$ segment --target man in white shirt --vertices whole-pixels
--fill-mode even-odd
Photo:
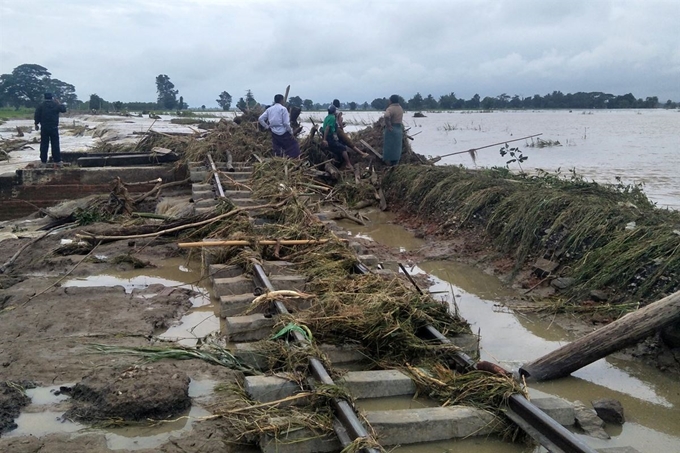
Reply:
[[[293,135],[293,131],[290,125],[290,121],[289,112],[283,104],[283,95],[277,94],[274,99],[274,104],[268,108],[258,119],[259,123],[266,129],[271,130],[273,151],[275,156],[283,157],[298,158],[300,154],[299,144]]]

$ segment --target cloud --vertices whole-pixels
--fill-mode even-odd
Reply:
[[[363,102],[397,92],[408,98],[417,92],[436,96],[454,91],[459,96],[511,94],[543,94],[553,91],[605,91],[617,94],[632,92],[638,97],[655,95],[680,101],[680,35],[676,21],[680,14],[680,2],[659,0],[571,0],[567,2],[554,0],[356,1],[335,2],[255,0],[109,0],[105,3],[82,0],[33,0],[31,8],[6,0],[0,7],[0,73],[6,73],[22,63],[38,63],[48,68],[56,78],[74,84],[81,100],[95,92],[108,100],[155,100],[155,76],[166,73],[190,105],[214,106],[218,93],[227,89],[236,100],[251,88],[257,99],[267,100],[291,83],[292,94],[322,102],[338,97]]]

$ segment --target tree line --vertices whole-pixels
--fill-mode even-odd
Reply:
[[[51,92],[72,110],[121,111],[182,110],[190,108],[166,74],[161,74],[156,77],[157,98],[155,102],[108,102],[96,94],[91,94],[88,102],[79,100],[72,85],[51,77],[51,73],[45,67],[35,64],[24,64],[17,67],[9,74],[0,74],[0,107],[35,107],[42,101],[44,92]],[[559,90],[542,96],[538,94],[526,97],[504,93],[494,97],[487,96],[483,98],[477,93],[469,99],[460,98],[453,92],[441,96],[437,99],[431,93],[424,97],[418,92],[407,100],[400,96],[400,103],[404,109],[413,111],[424,110],[485,110],[508,109],[608,109],[641,108],[679,108],[680,103],[668,100],[662,105],[657,96],[636,99],[632,93],[617,95],[601,92],[591,92],[563,93]],[[361,110],[383,110],[390,104],[386,96],[369,102],[358,103],[353,101],[342,104],[342,108],[352,111]],[[297,96],[291,96],[288,100],[288,104],[309,111],[324,111],[331,102],[320,103]],[[242,111],[259,105],[250,89],[234,105]],[[218,107],[226,111],[231,109],[233,97],[226,91],[222,91],[216,100]],[[204,104],[200,109],[207,109]]]

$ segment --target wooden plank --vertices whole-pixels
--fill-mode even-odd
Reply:
[[[361,143],[367,148],[378,158],[382,160],[382,155],[377,152],[372,146],[365,141],[366,140],[361,139],[360,142]]]

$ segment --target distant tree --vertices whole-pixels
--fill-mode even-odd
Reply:
[[[183,96],[180,96],[177,107],[178,110],[182,110],[187,108],[188,106],[188,105],[184,103],[184,101]]]
[[[509,106],[512,108],[517,109],[521,108],[522,104],[522,100],[521,99],[518,95],[514,95],[510,101],[509,102]]]
[[[416,93],[407,103],[408,108],[412,110],[418,110],[422,109],[424,104],[423,101],[422,95],[419,94],[421,93]]]
[[[464,107],[466,108],[473,109],[478,109],[480,106],[480,96],[479,94],[475,94],[472,98],[464,103]]]
[[[248,109],[255,107],[258,103],[255,99],[253,94],[251,90],[249,89],[248,89],[245,97],[245,101]]]
[[[11,74],[3,74],[0,78],[0,98],[2,102],[11,105],[17,109],[22,106],[35,107],[43,100],[43,94],[48,88],[47,84],[50,80],[51,75],[47,69],[37,64],[23,64],[14,68]]]
[[[177,96],[178,92],[168,76],[164,74],[156,76],[157,95],[158,93],[157,102],[159,108],[168,109],[175,109],[177,106]]]
[[[357,103],[353,101],[349,102],[349,107],[350,111],[355,111],[357,108]]]
[[[293,96],[288,99],[288,104],[295,107],[302,108],[303,104],[303,99],[298,96]]]
[[[496,104],[497,99],[487,96],[481,101],[480,105],[483,110],[488,110],[493,109]]]
[[[377,98],[372,101],[370,105],[376,110],[385,110],[389,104],[389,100],[387,98],[383,97],[384,98]]]
[[[206,106],[205,105],[201,105],[201,109],[204,110],[206,109]]]
[[[305,110],[309,111],[312,110],[314,106],[314,102],[310,99],[305,99],[303,102],[303,106]]]
[[[368,110],[369,106],[370,106],[366,100],[362,105],[362,110]]]
[[[455,108],[455,104],[457,100],[456,96],[454,92],[452,92],[449,94],[440,96],[439,103],[439,108],[444,109],[451,109]]]
[[[45,84],[44,91],[53,93],[53,96],[69,107],[73,105],[77,100],[77,96],[75,92],[75,87],[58,79],[46,79]]]
[[[120,101],[116,101],[112,103],[113,106],[115,111],[121,111],[123,108],[123,103]]]
[[[427,98],[425,98],[423,102],[424,108],[431,110],[437,109],[439,105],[438,104],[437,100],[430,94],[428,94]]]
[[[242,96],[238,101],[236,105],[236,107],[240,110],[244,112],[247,110],[247,106],[246,102]]]
[[[232,101],[232,97],[227,91],[223,91],[223,92],[219,94],[219,97],[216,101],[220,108],[221,108],[225,111],[228,111],[230,109]]]
[[[89,105],[89,109],[92,110],[98,111],[102,109],[103,108],[104,100],[96,94],[91,94],[90,96]]]
[[[644,102],[644,107],[647,108],[656,108],[659,104],[658,97],[656,96],[652,96],[654,97],[647,97],[645,101]]]

